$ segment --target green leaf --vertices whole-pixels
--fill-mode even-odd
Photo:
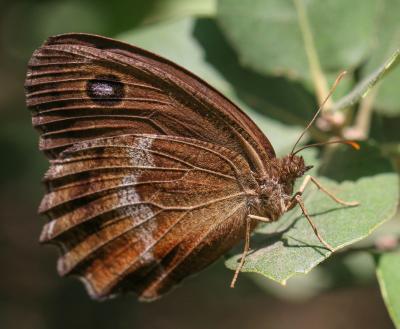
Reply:
[[[369,53],[375,32],[375,22],[377,14],[378,0],[365,1],[361,0],[350,1],[344,0],[321,0],[297,1],[304,9],[310,25],[311,35],[306,35],[300,28],[299,17],[294,0],[218,0],[217,7],[217,16],[225,32],[238,52],[242,63],[260,72],[268,74],[283,74],[290,77],[309,79],[309,68],[308,49],[304,41],[308,37],[312,38],[323,71],[335,72],[344,68],[349,69],[356,67],[364,60]]]
[[[400,47],[400,26],[399,21],[400,1],[396,0],[381,0],[378,12],[379,16],[374,48],[371,56],[362,71],[362,77],[369,76],[378,67],[394,52]],[[374,102],[374,108],[381,113],[392,116],[400,114],[400,95],[398,91],[398,87],[400,83],[400,65],[395,70],[388,75],[380,84]]]
[[[394,323],[396,328],[400,328],[400,253],[398,250],[397,252],[383,253],[378,257],[377,268],[377,276],[383,298],[389,313]]]
[[[388,77],[384,79],[378,89],[378,93],[374,103],[376,110],[381,113],[390,116],[400,116],[400,98],[398,86],[400,85],[400,66],[398,66]]]
[[[337,250],[368,236],[374,229],[394,215],[399,198],[398,183],[398,176],[394,171],[389,160],[380,155],[379,149],[372,145],[363,144],[361,151],[355,152],[351,149],[344,147],[335,148],[326,153],[319,162],[315,157],[315,151],[303,152],[307,164],[319,165],[318,177],[321,183],[336,195],[342,199],[350,201],[359,201],[360,205],[356,207],[343,207],[334,202],[314,186],[307,187],[304,197],[305,204],[315,223],[321,235]],[[264,225],[257,229],[251,240],[251,246],[253,250],[247,257],[242,271],[259,273],[282,284],[296,273],[307,273],[331,254],[317,239],[307,221],[302,215],[298,206],[276,222]],[[226,265],[231,269],[236,269],[240,253],[227,260]]]
[[[214,21],[207,19],[184,18],[174,21],[164,22],[126,32],[118,37],[124,41],[134,44],[159,54],[190,70],[202,78],[237,104],[255,121],[268,137],[278,153],[286,152],[294,143],[301,131],[301,127],[285,125],[278,121],[288,122],[299,125],[310,118],[315,108],[313,100],[302,87],[281,78],[266,78],[245,70],[239,66],[234,54],[223,38]]]
[[[163,0],[161,1],[156,1],[153,9],[150,15],[147,16],[144,22],[147,23],[158,21],[175,19],[190,16],[214,16],[216,9],[216,5],[215,0],[193,0],[189,1],[185,0]]]

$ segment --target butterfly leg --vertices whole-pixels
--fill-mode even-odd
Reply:
[[[312,227],[315,234],[322,244],[330,250],[333,251],[332,246],[325,241],[320,235],[314,223],[308,213],[306,209],[303,201],[301,196],[303,193],[307,185],[311,182],[315,184],[319,189],[327,195],[334,201],[340,204],[347,206],[356,206],[360,204],[357,202],[347,202],[338,198],[331,192],[324,188],[320,182],[315,178],[313,176],[307,175],[304,180],[299,189],[294,195],[291,203],[289,204],[288,209],[292,209],[295,204],[299,204],[301,208],[304,215]]]
[[[251,219],[252,219],[263,222],[271,222],[271,218],[270,220],[269,218],[260,216],[254,215],[249,214],[247,217]]]
[[[234,276],[231,282],[230,287],[233,288],[235,288],[234,287],[240,271],[244,264],[245,258],[249,249],[250,243],[250,235],[251,223],[251,219],[248,217],[246,217],[246,221],[245,240],[244,249],[242,254],[240,262],[234,274]]]
[[[327,195],[334,201],[340,204],[347,206],[355,206],[359,205],[359,202],[348,202],[340,199],[336,197],[333,193],[329,191],[324,187],[322,185],[317,179],[312,176],[308,175],[307,175],[304,180],[300,187],[298,192],[296,193],[294,198],[298,195],[302,195],[307,185],[311,182],[315,184],[321,191]]]
[[[324,240],[320,234],[319,233],[315,224],[309,215],[306,209],[303,201],[301,197],[301,195],[297,194],[295,197],[296,203],[299,204],[300,208],[301,208],[304,215],[308,221],[312,228],[315,234],[321,243],[328,249],[333,252],[334,251],[332,246]]]
[[[250,247],[250,242],[251,224],[251,220],[256,220],[264,222],[268,222],[272,221],[269,218],[260,216],[252,215],[247,215],[246,219],[245,242],[243,251],[240,262],[238,266],[235,271],[234,276],[229,287],[234,288],[236,282],[240,271],[244,264],[244,262]]]

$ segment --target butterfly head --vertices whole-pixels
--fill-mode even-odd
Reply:
[[[287,207],[291,200],[295,181],[313,167],[306,165],[302,156],[300,156],[291,154],[282,158],[276,158],[271,161],[267,175],[259,179],[260,192],[258,198],[258,210],[260,214],[273,220],[277,220],[287,209]]]
[[[281,159],[281,164],[282,174],[282,178],[287,179],[292,179],[294,180],[301,177],[309,170],[313,168],[313,166],[307,166],[304,161],[304,157],[291,154]]]
[[[304,161],[304,157],[291,154],[279,159],[279,181],[282,187],[282,189],[286,194],[291,195],[293,191],[293,187],[296,180],[301,177],[309,170],[314,166],[307,166]]]

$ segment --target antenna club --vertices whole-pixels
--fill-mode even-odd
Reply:
[[[353,147],[353,149],[358,150],[356,151],[360,150],[361,147],[360,144],[354,141],[343,141],[347,144]]]
[[[348,71],[346,70],[344,70],[341,72],[340,73],[336,79],[335,83],[334,85],[340,82],[345,75],[347,75]]]

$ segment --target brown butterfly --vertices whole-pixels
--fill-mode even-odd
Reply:
[[[82,279],[91,297],[99,299],[129,291],[135,291],[141,300],[152,300],[161,296],[184,278],[208,266],[245,236],[245,249],[232,283],[233,287],[248,250],[250,234],[258,221],[274,221],[298,203],[320,240],[327,248],[332,249],[319,235],[302,202],[301,195],[308,182],[313,182],[336,201],[346,205],[355,205],[339,200],[322,188],[315,178],[307,176],[299,191],[293,195],[294,182],[310,168],[295,151],[283,158],[276,158],[272,145],[251,119],[225,97],[192,73],[169,61],[145,50],[107,38],[85,34],[66,34],[49,38],[31,57],[25,83],[27,104],[32,113],[33,126],[40,131],[40,149],[50,158],[50,167],[44,178],[47,190],[38,211],[50,218],[43,230],[39,241],[58,245],[62,253],[58,261],[58,272],[62,275],[75,275]]]

